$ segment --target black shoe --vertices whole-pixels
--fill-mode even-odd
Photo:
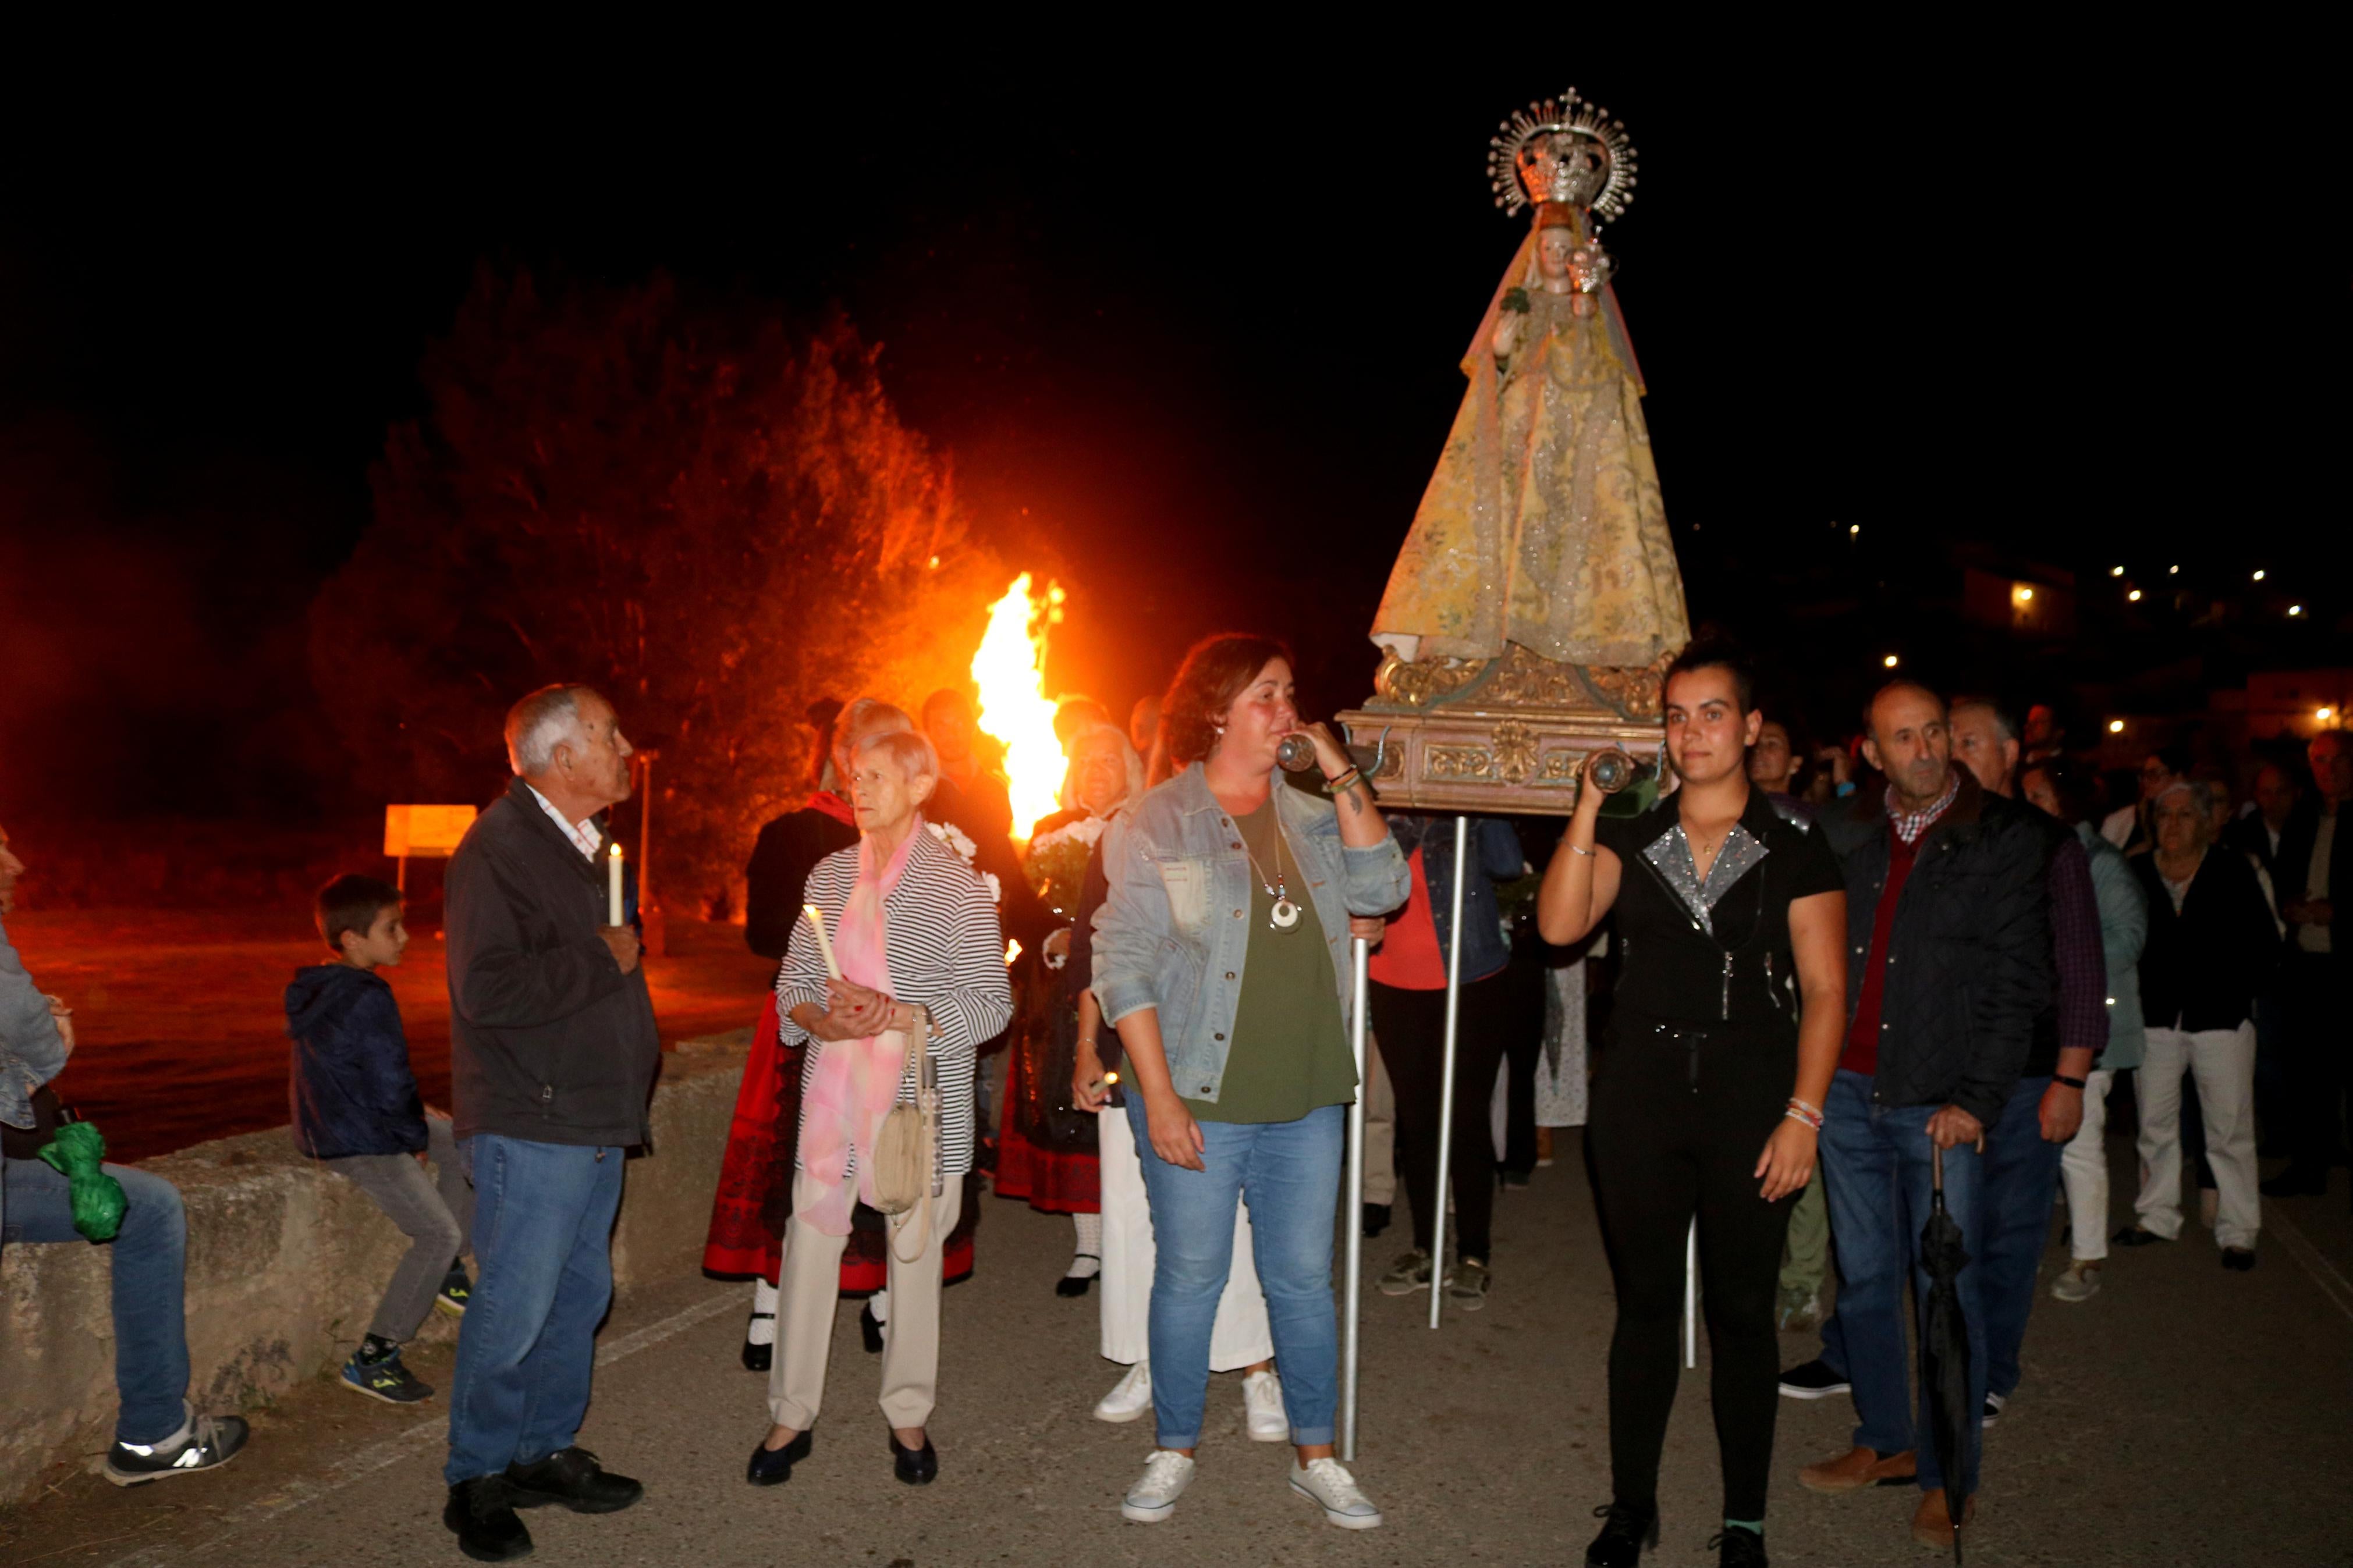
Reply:
[[[2293,1169],[2258,1184],[2262,1196],[2279,1198],[2324,1195],[2327,1189],[2325,1175],[2317,1177]]]
[[[1094,1279],[1100,1272],[1100,1257],[1082,1253],[1077,1254],[1072,1265],[1075,1268],[1077,1258],[1097,1262],[1097,1273],[1082,1276],[1068,1274],[1058,1280],[1055,1288],[1058,1297],[1079,1298],[1088,1294]]]
[[[754,1449],[747,1466],[746,1479],[756,1486],[774,1486],[788,1480],[794,1466],[809,1456],[813,1447],[811,1432],[804,1431],[797,1436],[781,1449],[770,1449],[763,1443]]]
[[[2221,1262],[2223,1268],[2235,1271],[2252,1271],[2255,1266],[2257,1254],[2251,1248],[2226,1247],[2221,1250]]]
[[[1594,1515],[1606,1519],[1602,1529],[1587,1549],[1585,1559],[1587,1568],[1635,1568],[1643,1551],[1655,1549],[1660,1536],[1656,1509],[1614,1503],[1595,1509]]]
[[[435,1307],[448,1315],[462,1318],[470,1301],[471,1283],[461,1265],[453,1264],[438,1290],[435,1300]]]
[[[1708,1542],[1709,1548],[1719,1551],[1718,1568],[1769,1568],[1761,1536],[1743,1528],[1728,1527]]]
[[[155,1445],[113,1443],[102,1468],[107,1479],[117,1486],[130,1487],[166,1477],[188,1474],[226,1464],[244,1447],[248,1435],[248,1425],[239,1417],[192,1416],[186,1435],[174,1441]]]
[[[858,1320],[863,1348],[866,1353],[879,1355],[884,1347],[884,1325],[873,1315],[871,1300],[863,1304]]]
[[[1778,1382],[1780,1396],[1807,1401],[1815,1400],[1852,1392],[1852,1383],[1848,1378],[1834,1372],[1826,1362],[1818,1358],[1782,1373]]]
[[[768,1373],[773,1365],[773,1343],[755,1343],[750,1338],[747,1327],[747,1337],[742,1348],[741,1357],[743,1365],[746,1370],[757,1373]],[[776,1320],[776,1313],[754,1312],[750,1315],[753,1321],[765,1320],[773,1323]]]
[[[369,1362],[357,1353],[343,1368],[339,1381],[354,1391],[389,1404],[410,1405],[431,1398],[434,1390],[404,1367],[397,1348],[379,1361]]]
[[[643,1497],[643,1484],[632,1479],[603,1471],[596,1455],[575,1446],[558,1451],[531,1465],[511,1464],[505,1474],[515,1507],[523,1508],[556,1503],[580,1513],[604,1513],[623,1510]]]
[[[2138,1247],[2171,1239],[2139,1226],[2136,1225],[2119,1230],[2110,1238],[2114,1245],[2125,1247]]]
[[[1532,1172],[1502,1166],[1499,1170],[1499,1180],[1501,1187],[1505,1190],[1527,1190],[1532,1185]]]
[[[443,1516],[445,1526],[458,1535],[461,1552],[473,1560],[496,1563],[517,1560],[531,1554],[533,1545],[529,1532],[513,1510],[511,1489],[504,1475],[494,1475],[472,1479],[450,1487]]]
[[[894,1463],[894,1475],[901,1482],[911,1485],[928,1485],[939,1474],[936,1451],[927,1435],[920,1450],[902,1447],[892,1432],[888,1435]]]
[[[1377,1237],[1384,1233],[1391,1222],[1392,1205],[1366,1203],[1362,1205],[1362,1233],[1367,1238]]]

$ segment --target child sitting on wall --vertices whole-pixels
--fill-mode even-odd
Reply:
[[[344,874],[322,888],[316,901],[316,925],[334,961],[300,969],[284,995],[291,1048],[290,1094],[293,1137],[298,1149],[358,1185],[413,1242],[394,1273],[365,1338],[340,1375],[346,1387],[388,1403],[411,1404],[430,1397],[433,1390],[404,1368],[399,1352],[434,1307],[462,1316],[471,1289],[460,1259],[468,1246],[474,1201],[446,1116],[426,1114],[412,1071],[396,997],[375,969],[398,963],[407,942],[399,891],[378,879]],[[438,1180],[428,1180],[423,1163],[428,1151]]]

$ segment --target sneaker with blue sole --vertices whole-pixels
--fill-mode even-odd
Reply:
[[[412,1405],[430,1398],[435,1391],[409,1372],[402,1363],[397,1352],[379,1362],[366,1363],[355,1355],[342,1370],[341,1381],[348,1389],[393,1405]]]

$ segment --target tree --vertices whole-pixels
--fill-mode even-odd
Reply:
[[[748,300],[691,300],[667,279],[628,289],[578,285],[543,295],[528,275],[484,272],[421,370],[428,413],[393,430],[372,476],[375,515],[356,552],[312,607],[312,670],[368,789],[393,800],[487,801],[506,774],[500,724],[516,697],[551,680],[584,680],[607,692],[633,739],[659,743],[656,889],[675,912],[727,907],[758,822],[798,802],[813,761],[800,715],[814,698],[874,692],[910,707],[933,688],[960,679],[1003,575],[956,508],[949,464],[897,418],[871,349],[839,316],[798,334]]]

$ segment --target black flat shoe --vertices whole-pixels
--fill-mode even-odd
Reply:
[[[769,1449],[764,1442],[755,1447],[747,1465],[746,1479],[749,1483],[757,1486],[774,1486],[788,1480],[794,1467],[797,1462],[807,1458],[812,1450],[812,1433],[804,1430],[780,1449]]]
[[[1096,1275],[1076,1276],[1067,1274],[1057,1281],[1055,1289],[1059,1298],[1080,1298],[1088,1294]],[[1078,1257],[1097,1262],[1100,1273],[1100,1258],[1094,1255],[1079,1254]]]
[[[1586,1568],[1636,1568],[1644,1551],[1655,1549],[1660,1537],[1656,1509],[1613,1503],[1593,1510],[1595,1515],[1605,1520],[1602,1529],[1586,1551]]]
[[[2165,1241],[2169,1239],[2137,1225],[2118,1230],[2110,1239],[2114,1245],[2126,1247],[2137,1247]]]
[[[768,1373],[773,1365],[773,1343],[755,1343],[749,1339],[747,1328],[747,1337],[742,1348],[742,1363],[746,1370],[757,1373]],[[754,1322],[764,1320],[773,1323],[776,1320],[776,1313],[753,1312],[750,1317]]]
[[[870,1354],[880,1354],[884,1346],[884,1325],[873,1315],[871,1300],[862,1303],[858,1321],[864,1351]]]
[[[554,1503],[579,1513],[608,1513],[627,1509],[641,1499],[644,1488],[637,1479],[604,1471],[595,1454],[575,1446],[556,1452],[531,1465],[511,1464],[504,1474],[513,1506],[520,1509]]]
[[[894,1462],[894,1475],[901,1482],[911,1485],[927,1485],[937,1478],[938,1463],[935,1449],[927,1436],[920,1450],[902,1447],[893,1433],[889,1435],[889,1441]]]
[[[1383,1234],[1391,1223],[1392,1205],[1366,1203],[1362,1205],[1361,1227],[1365,1238],[1375,1238]]]
[[[450,1487],[443,1516],[445,1526],[458,1535],[461,1553],[473,1560],[494,1563],[514,1561],[530,1555],[533,1545],[528,1531],[513,1510],[510,1486],[502,1474],[475,1478]]]
[[[1709,1548],[1719,1551],[1718,1568],[1769,1568],[1761,1536],[1744,1528],[1728,1527],[1708,1542]]]
[[[2225,1247],[2221,1252],[2221,1265],[2224,1269],[2236,1271],[2252,1271],[2256,1265],[2256,1253],[2251,1248]]]

